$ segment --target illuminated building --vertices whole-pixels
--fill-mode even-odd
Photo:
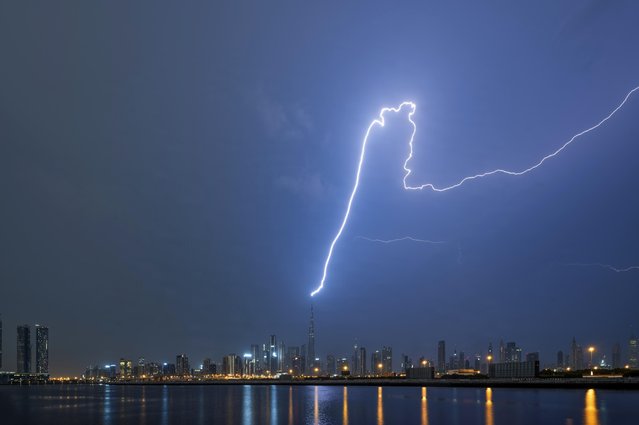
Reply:
[[[163,363],[162,368],[162,374],[165,376],[172,376],[176,375],[176,368],[175,364],[169,363]]]
[[[36,324],[35,326],[36,334],[36,373],[41,374],[49,374],[49,349],[48,345],[49,339],[49,332],[48,327]]]
[[[229,354],[223,358],[223,364],[222,366],[224,374],[230,376],[240,375],[242,372],[241,361],[240,357],[234,354]]]
[[[270,338],[268,362],[268,366],[270,374],[275,374],[278,370],[277,344],[276,339],[276,335],[271,335]]]
[[[30,325],[22,325],[17,327],[17,373],[31,373],[31,352],[30,329]]]
[[[119,374],[120,378],[127,378],[132,376],[132,361],[121,358],[119,362]]]
[[[188,357],[184,354],[181,354],[176,356],[176,371],[177,375],[182,376],[186,376],[190,375],[190,368],[189,361]]]

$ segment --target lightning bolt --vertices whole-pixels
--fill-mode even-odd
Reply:
[[[615,115],[625,104],[634,92],[639,91],[639,85],[628,92],[621,103],[614,109],[609,114],[596,124],[576,134],[555,151],[545,156],[535,164],[521,171],[511,171],[503,169],[497,169],[490,171],[465,177],[455,184],[446,187],[438,188],[433,183],[428,183],[417,186],[409,186],[406,181],[412,171],[408,166],[408,162],[412,159],[413,153],[413,141],[416,130],[416,125],[412,119],[415,110],[408,114],[408,119],[413,127],[413,131],[409,143],[410,148],[409,155],[404,164],[405,175],[403,181],[405,190],[421,190],[427,188],[437,192],[444,192],[461,186],[468,181],[493,175],[500,174],[504,174],[514,176],[520,176],[528,173],[539,167],[548,160],[556,156],[571,144],[578,138],[598,128]]]
[[[370,242],[374,242],[387,244],[404,241],[409,241],[421,243],[434,244],[443,244],[447,242],[443,241],[434,241],[415,238],[408,236],[403,237],[399,238],[385,240],[381,239],[375,239],[362,236],[356,236],[356,239],[360,239],[365,240]]]
[[[565,265],[569,266],[592,267],[598,267],[608,269],[617,273],[623,273],[628,272],[634,270],[639,270],[639,266],[631,266],[624,268],[617,268],[611,265],[600,263],[570,263]]]
[[[386,107],[381,109],[379,114],[379,118],[375,119],[368,127],[362,145],[361,152],[357,168],[355,183],[347,204],[347,209],[341,224],[337,233],[330,245],[328,254],[324,264],[322,277],[319,286],[310,294],[314,297],[323,287],[326,279],[328,267],[331,260],[334,248],[342,233],[347,223],[350,213],[353,201],[359,185],[361,171],[365,155],[368,138],[372,129],[376,126],[384,127],[385,123],[384,114],[389,111],[394,112],[399,112],[404,106],[409,106],[411,109],[410,115],[415,112],[416,106],[413,102],[405,101],[395,108]],[[413,137],[416,129],[414,126]]]
[[[352,205],[359,186],[361,170],[363,165],[369,136],[374,127],[385,127],[384,115],[388,112],[396,113],[409,106],[408,119],[413,128],[409,142],[409,154],[403,165],[405,172],[403,180],[403,186],[405,190],[418,190],[429,189],[435,192],[443,192],[457,188],[469,181],[493,175],[502,174],[513,176],[520,176],[528,173],[539,167],[548,160],[558,155],[578,138],[598,128],[615,115],[635,92],[639,90],[639,85],[629,91],[620,104],[596,124],[574,135],[556,150],[540,159],[537,163],[525,169],[518,171],[513,171],[502,169],[498,169],[465,177],[456,183],[445,187],[437,187],[432,183],[428,183],[417,186],[411,186],[406,182],[412,171],[408,165],[413,156],[413,143],[417,128],[416,124],[412,118],[416,111],[416,103],[409,101],[404,101],[396,107],[385,107],[381,109],[378,118],[372,121],[366,130],[358,163],[354,186],[348,201],[346,211],[338,231],[332,241],[324,264],[322,277],[318,286],[310,295],[314,296],[323,289],[327,274],[328,267],[330,263],[336,243],[340,238],[349,218]]]

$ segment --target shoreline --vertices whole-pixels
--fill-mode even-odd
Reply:
[[[592,389],[639,390],[639,378],[592,378],[570,379],[546,379],[532,378],[519,380],[515,379],[373,379],[293,379],[289,380],[277,379],[228,379],[193,381],[133,381],[95,382],[78,381],[66,382],[52,382],[36,384],[12,384],[19,386],[83,385],[158,386],[195,386],[218,385],[222,386],[237,385],[245,385],[262,386],[267,385],[290,386],[366,386],[389,387],[450,387],[473,388],[521,388]]]

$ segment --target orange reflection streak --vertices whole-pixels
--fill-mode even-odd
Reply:
[[[293,389],[291,385],[289,388],[289,402],[288,417],[288,421],[289,425],[293,425],[293,404],[292,393]]]
[[[490,388],[486,388],[486,392],[485,413],[485,424],[488,425],[494,425],[493,409],[492,394],[492,389]]]
[[[314,388],[314,424],[317,425],[319,422],[319,403],[318,388],[316,385]]]
[[[344,386],[343,391],[343,425],[348,425],[348,390],[346,386]]]
[[[421,425],[428,425],[428,419],[427,398],[427,391],[426,387],[422,387],[421,392],[422,397],[421,398]]]
[[[584,421],[585,425],[599,425],[598,412],[596,402],[596,394],[594,389],[587,389],[585,396]]]
[[[377,416],[377,423],[378,425],[382,425],[384,424],[383,411],[383,402],[382,391],[382,387],[378,387],[378,391]]]

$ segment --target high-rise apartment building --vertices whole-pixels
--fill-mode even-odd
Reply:
[[[242,372],[241,361],[240,357],[235,354],[229,354],[223,358],[223,373],[230,376],[240,375]]]
[[[188,357],[184,354],[181,354],[176,356],[176,371],[177,375],[182,376],[186,376],[190,375],[190,368],[189,361]]]
[[[31,350],[30,329],[30,325],[22,325],[17,327],[17,373],[31,373]]]
[[[41,325],[35,324],[36,334],[36,373],[41,374],[49,374],[49,331],[48,327]]]

